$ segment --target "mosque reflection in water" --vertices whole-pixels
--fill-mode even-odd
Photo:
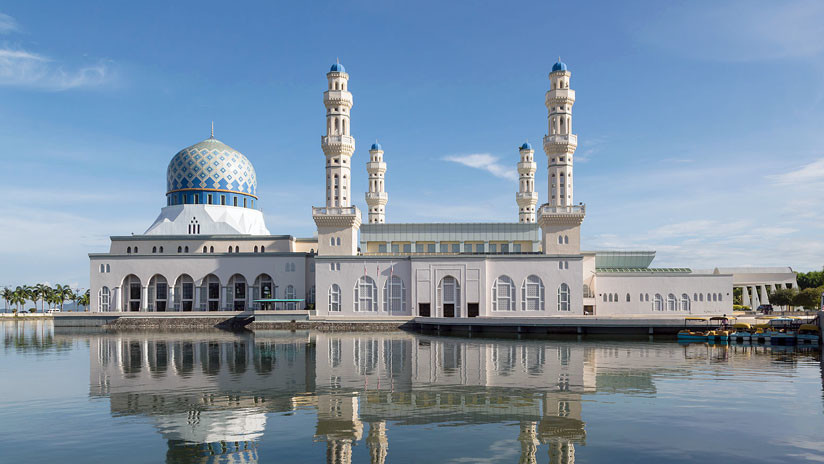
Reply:
[[[586,432],[582,414],[582,395],[597,391],[656,393],[651,373],[667,363],[681,364],[691,356],[675,343],[669,349],[634,347],[631,352],[614,346],[557,341],[438,338],[403,333],[375,334],[258,331],[254,334],[115,334],[91,338],[91,396],[109,398],[113,415],[149,415],[168,444],[167,463],[254,462],[275,459],[258,456],[257,442],[262,438],[269,414],[312,409],[317,417],[313,440],[326,443],[327,463],[351,463],[353,446],[366,444],[372,464],[387,461],[391,431],[414,425],[460,424],[464,425],[517,424],[510,439],[520,442],[520,463],[538,462],[538,453],[548,453],[549,463],[574,463],[576,446],[585,444]],[[608,358],[610,369],[595,370],[599,359]],[[699,357],[710,352],[701,346],[694,354]]]

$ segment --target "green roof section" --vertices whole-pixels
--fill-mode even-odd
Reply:
[[[595,251],[595,258],[596,262],[595,267],[598,269],[644,269],[649,267],[655,256],[656,251]]]
[[[646,268],[648,267],[640,268],[596,268],[596,273],[650,273],[673,274],[689,274],[693,272],[690,268]]]

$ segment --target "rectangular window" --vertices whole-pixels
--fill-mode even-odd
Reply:
[[[193,204],[197,205],[198,203],[199,205],[199,194],[195,194],[193,198]]]
[[[497,253],[497,244],[492,243],[490,244],[489,245],[489,249],[490,253]]]
[[[207,203],[210,205],[214,204],[213,203],[213,198],[212,194],[207,194]]]
[[[212,282],[208,284],[208,299],[213,300],[219,300],[220,296],[220,284],[218,283]]]
[[[456,243],[455,243],[451,245],[451,251],[454,253],[459,253],[460,251],[460,244]]]
[[[237,299],[245,299],[246,297],[245,292],[246,294],[246,287],[245,283],[240,282],[236,282],[238,283],[235,283],[235,287],[234,298]]]
[[[422,244],[416,244],[415,247],[416,248],[415,251],[417,253],[423,253],[424,249],[424,245]]]
[[[226,199],[225,195],[221,195],[220,197],[221,205],[226,205]]]
[[[404,253],[411,253],[411,244],[404,244],[404,245],[403,249]]]
[[[400,252],[400,248],[399,244],[392,244],[391,247],[392,252],[394,253],[398,253]]]
[[[419,316],[424,317],[430,317],[431,312],[429,303],[419,303]]]
[[[466,252],[470,252],[470,253],[474,250],[471,248],[473,248],[471,243],[465,243],[464,246],[464,251]]]
[[[440,251],[441,253],[445,253],[448,252],[448,244],[444,243],[441,243],[440,246]]]
[[[189,300],[193,299],[194,293],[194,287],[193,283],[183,283],[182,286],[182,299],[185,300]]]
[[[508,253],[509,251],[509,244],[501,244],[501,252],[504,253]]]
[[[247,198],[244,198],[243,201],[243,207],[246,208],[247,206]]]
[[[379,244],[378,248],[378,252],[381,253],[386,253],[387,249],[386,244]]]
[[[514,244],[513,247],[513,251],[516,253],[521,253],[522,249],[521,248],[521,244]]]
[[[237,207],[238,205],[238,199],[239,198],[235,197],[233,199],[233,206]]]
[[[476,245],[476,252],[481,253],[485,252],[484,251],[484,244],[482,243]]]
[[[433,243],[429,243],[431,244],[427,244],[427,252],[430,253],[435,253],[436,251],[436,245]]]

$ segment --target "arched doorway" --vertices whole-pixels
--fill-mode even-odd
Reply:
[[[174,291],[174,297],[175,309],[179,311],[192,311],[194,306],[194,281],[191,276],[184,274],[177,278]]]
[[[164,276],[156,275],[151,278],[149,283],[148,298],[149,299],[148,304],[149,311],[165,312],[167,308],[168,294],[168,284]]]
[[[124,279],[122,287],[123,302],[123,306],[128,311],[133,311],[135,312],[140,311],[142,304],[142,287],[140,279],[136,276],[131,274]]]
[[[247,283],[245,278],[239,274],[235,274],[230,278],[228,287],[230,308],[235,311],[244,311],[247,307]]]
[[[276,298],[276,287],[274,286],[273,279],[267,274],[261,274],[256,279],[252,289],[252,304],[255,309],[268,309],[271,304],[267,303],[259,304],[261,303],[254,303],[255,300],[264,299],[271,299]]]
[[[445,276],[440,282],[438,286],[438,309],[441,317],[460,317],[460,286],[456,278],[452,276]]]
[[[203,288],[205,288],[206,300],[206,307],[208,311],[219,311],[221,304],[221,286],[219,278],[213,274],[208,274],[203,280]]]

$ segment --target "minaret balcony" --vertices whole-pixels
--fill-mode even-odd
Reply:
[[[355,140],[352,136],[344,135],[331,135],[327,136],[322,136],[322,147],[325,153],[330,149],[335,151],[340,150],[344,150],[349,152],[353,152],[355,148]]]
[[[353,98],[351,93],[347,91],[337,90],[327,90],[324,94],[324,103],[326,107],[335,106],[345,106],[351,108],[353,104]]]
[[[519,162],[517,165],[517,169],[520,175],[521,174],[535,173],[537,169],[537,164],[534,162]]]
[[[366,192],[365,197],[367,203],[373,202],[377,204],[385,204],[388,200],[388,196],[387,192]]]
[[[538,200],[538,193],[536,192],[517,192],[516,195],[516,200],[520,202],[521,201],[531,202],[534,200],[536,203]]]
[[[366,167],[369,174],[375,173],[381,173],[386,171],[386,162],[367,162]]]
[[[564,135],[557,134],[545,136],[543,140],[544,146],[559,145],[569,145],[577,148],[577,135],[573,134]]]
[[[570,89],[555,89],[547,92],[545,101],[549,104],[567,104],[574,103],[575,99],[575,91]]]
[[[573,205],[558,205],[544,204],[539,209],[540,216],[561,215],[585,215],[585,204]]]

